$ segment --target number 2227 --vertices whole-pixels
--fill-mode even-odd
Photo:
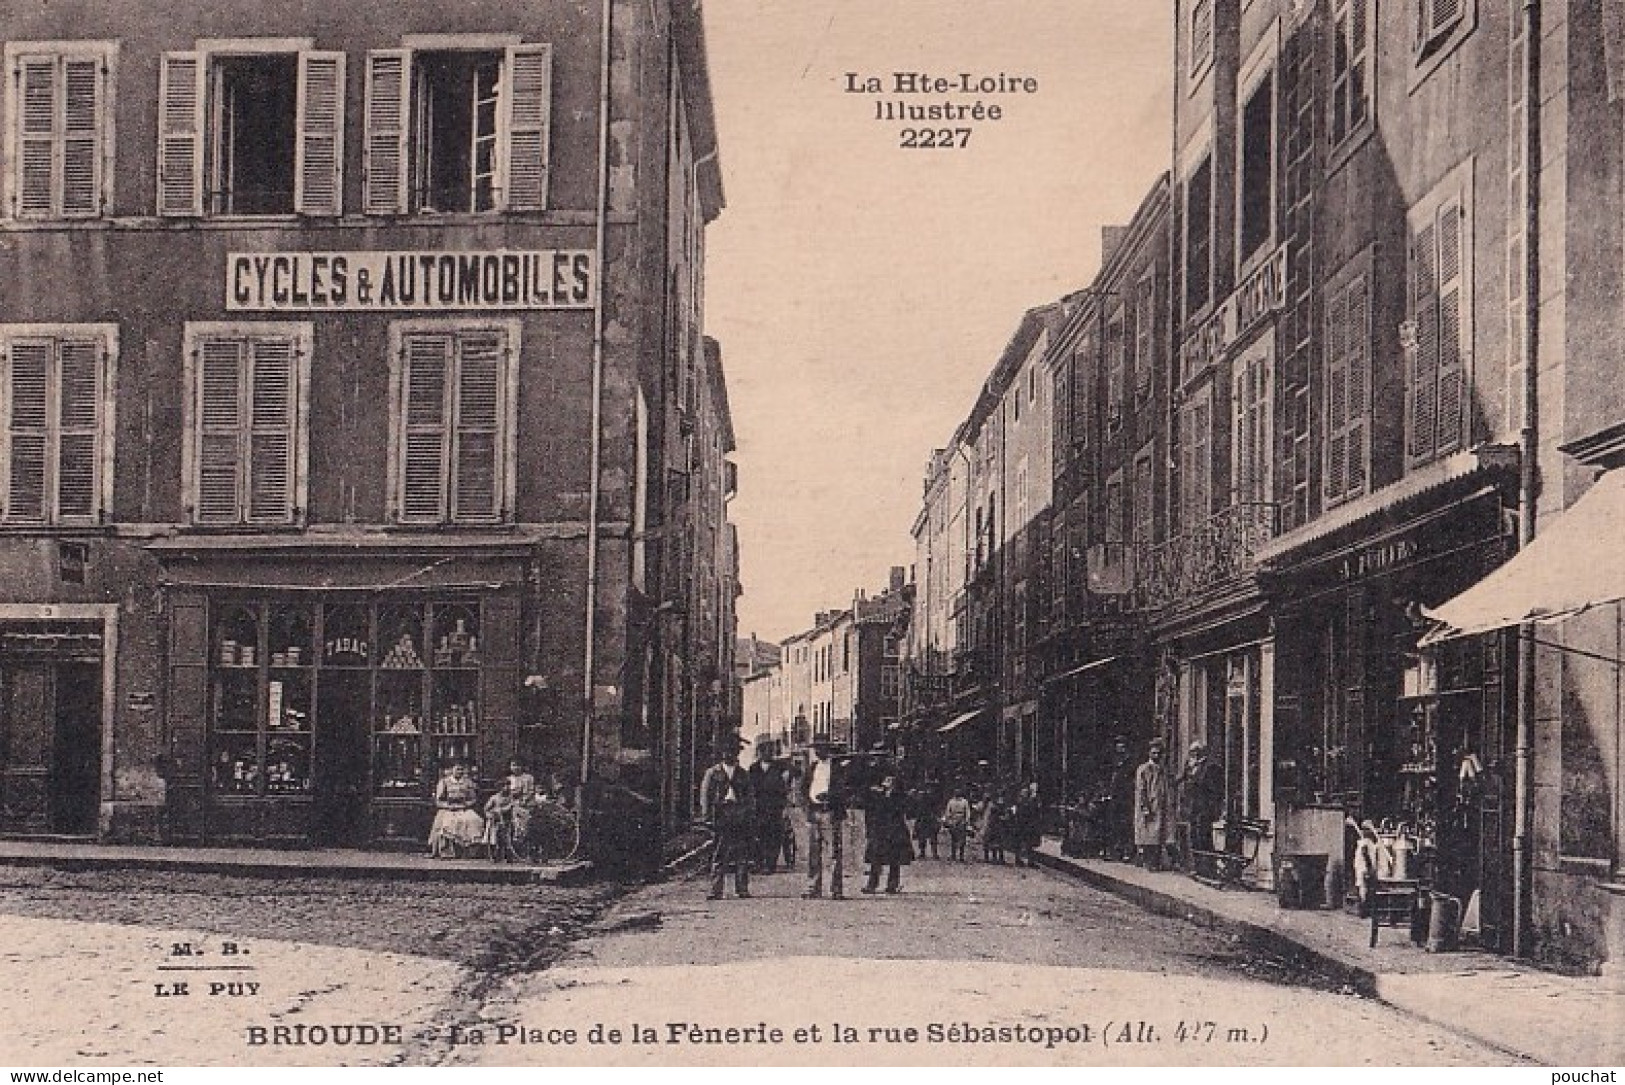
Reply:
[[[971,128],[943,128],[939,129],[925,128],[905,128],[900,131],[900,147],[906,149],[940,149],[963,148],[967,146],[971,135]]]

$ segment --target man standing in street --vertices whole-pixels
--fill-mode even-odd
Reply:
[[[701,815],[715,836],[711,870],[712,881],[708,899],[720,899],[724,893],[725,875],[729,867],[733,866],[736,897],[749,898],[749,869],[755,842],[754,802],[749,775],[738,763],[738,753],[743,744],[737,737],[729,735],[719,741],[714,764],[706,772],[700,789]]]
[[[837,764],[831,757],[827,740],[814,741],[811,758],[805,777],[805,807],[808,830],[808,882],[803,897],[810,899],[823,896],[823,858],[826,841],[831,848],[831,866],[829,882],[830,899],[844,899],[843,884],[843,838],[846,813]]]
[[[1224,804],[1222,767],[1208,755],[1204,741],[1196,740],[1191,743],[1181,782],[1182,823],[1176,830],[1179,860],[1188,871],[1194,868],[1191,852],[1208,850],[1211,846],[1212,824],[1222,816]]]
[[[1166,838],[1167,806],[1167,786],[1166,775],[1162,762],[1164,747],[1161,739],[1153,739],[1149,746],[1147,760],[1138,767],[1134,779],[1134,801],[1133,838],[1142,865],[1149,870],[1162,871]]]
[[[776,872],[784,835],[784,809],[787,799],[782,769],[764,757],[759,757],[750,770],[755,801],[756,867],[758,873],[771,874]]]
[[[1101,801],[1107,832],[1104,842],[1105,858],[1121,861],[1134,855],[1132,831],[1134,816],[1133,801],[1136,771],[1126,737],[1119,735],[1115,737]]]

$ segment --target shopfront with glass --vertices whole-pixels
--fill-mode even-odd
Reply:
[[[1485,946],[1498,947],[1503,932],[1511,811],[1505,800],[1509,765],[1510,682],[1508,648],[1501,635],[1465,638],[1429,652],[1419,646],[1430,625],[1421,611],[1453,596],[1505,559],[1508,550],[1497,494],[1488,491],[1415,517],[1380,534],[1276,571],[1277,670],[1274,792],[1287,851],[1328,854],[1337,885],[1348,886],[1353,823],[1369,821],[1399,865],[1380,876],[1412,880],[1466,903],[1478,894],[1477,918]]]
[[[318,843],[339,846],[421,846],[432,820],[434,786],[453,764],[463,762],[485,792],[505,773],[509,757],[530,757],[534,738],[514,718],[519,685],[517,600],[505,594],[420,593],[385,597],[288,593],[275,596],[223,591],[179,600],[172,611],[171,718],[175,728],[178,836],[210,842]]]

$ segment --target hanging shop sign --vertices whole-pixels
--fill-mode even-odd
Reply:
[[[1187,379],[1201,372],[1260,322],[1284,306],[1287,282],[1287,251],[1284,244],[1262,262],[1184,341],[1182,348],[1182,371]]]
[[[226,310],[244,312],[416,312],[590,309],[595,303],[594,254],[589,250],[497,250],[481,251],[417,250],[413,251],[305,251],[228,253],[225,270]]]

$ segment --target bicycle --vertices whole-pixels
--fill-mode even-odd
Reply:
[[[561,803],[543,800],[531,807],[523,835],[514,833],[514,821],[506,818],[497,826],[497,840],[492,849],[492,862],[515,862],[542,865],[567,862],[575,858],[580,846],[579,817],[575,811]]]

